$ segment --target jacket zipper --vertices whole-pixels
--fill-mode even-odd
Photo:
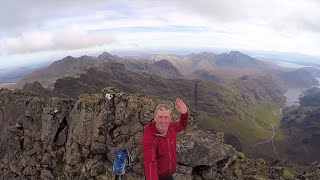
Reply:
[[[152,163],[154,163],[155,159],[154,161],[154,150],[155,146],[154,148],[156,142],[155,140],[153,144],[152,155],[153,153],[152,157],[152,161],[150,164],[150,179],[152,180],[152,172],[151,174],[152,170],[151,172],[152,168]]]
[[[170,176],[171,174],[172,167],[171,166],[172,166],[171,163],[172,163],[171,160],[171,154],[170,145],[168,137],[166,137],[168,144],[169,152],[170,164]]]
[[[162,137],[166,138],[167,140],[169,152],[170,166],[170,175],[172,175],[172,164],[171,159],[172,159],[171,155],[171,151],[170,147],[169,138],[166,136],[164,136],[160,134],[154,134],[155,136]]]

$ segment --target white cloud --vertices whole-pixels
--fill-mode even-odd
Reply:
[[[2,0],[0,8],[0,31],[5,32],[9,34],[15,33],[19,33],[26,29],[32,29],[39,26],[43,25],[49,18],[60,16],[60,17],[73,16],[78,13],[81,12],[86,14],[91,13],[99,9],[103,9],[107,5],[112,4],[113,0],[73,0],[63,1],[41,0],[30,0],[26,1],[16,0]]]
[[[292,52],[320,56],[319,48],[320,36],[320,2],[315,0],[243,0],[164,0],[160,1],[154,0],[149,1],[145,0],[130,1],[124,0],[117,1],[111,0],[78,0],[62,1],[40,0],[21,1],[17,0],[5,0],[0,8],[0,38],[1,46],[0,53],[5,54],[33,53],[59,50],[67,55],[73,50],[79,51],[92,48],[97,50],[132,49],[143,50],[149,48],[208,48],[220,48],[244,50],[262,50]]]
[[[112,34],[117,38],[117,42],[112,46],[116,48],[130,49],[139,48],[138,50],[157,49],[157,48],[166,49],[178,48],[185,49],[197,49],[201,48],[206,49],[218,48],[236,50],[257,51],[262,50],[267,51],[284,52],[308,54],[315,56],[320,56],[320,52],[318,51],[317,42],[320,42],[320,37],[314,34],[307,34],[296,37],[293,35],[284,36],[273,29],[265,29],[258,26],[250,26],[234,23],[233,26],[223,28],[228,30],[228,32],[220,32],[218,28],[217,31],[211,31],[195,33],[193,32],[132,32],[118,33]],[[223,26],[223,24],[215,24],[218,26]]]
[[[21,36],[4,38],[2,42],[3,46],[5,52],[9,53],[9,54],[30,52],[46,50],[51,47],[52,47],[52,38],[50,34],[49,33],[39,32],[30,32],[28,33],[23,33],[20,35]]]
[[[112,43],[114,39],[104,33],[91,34],[84,30],[80,26],[74,25],[70,26],[65,28],[57,31],[49,32],[34,32],[22,33],[20,36],[4,38],[2,41],[2,46],[4,50],[7,54],[24,53],[30,53],[40,51],[45,51],[61,49],[62,50],[78,49],[91,47],[94,46],[100,46],[106,44]]]
[[[293,28],[303,28],[304,30],[319,31],[320,5],[320,1],[310,0],[254,0],[256,1],[248,0],[240,0],[236,1],[232,0],[226,0],[222,1],[218,0],[175,0],[166,2],[171,3],[173,2],[178,4],[179,10],[183,10],[191,11],[197,14],[200,14],[207,18],[211,18],[212,21],[229,22],[254,23],[258,24],[262,22],[267,23],[269,27],[289,30]],[[317,25],[312,28],[307,26],[307,24]]]
[[[99,46],[110,43],[114,40],[110,37],[103,33],[95,34],[90,34],[79,26],[74,25],[67,29],[58,31],[55,33],[52,40],[54,45],[56,49],[76,49],[87,48],[93,46]]]

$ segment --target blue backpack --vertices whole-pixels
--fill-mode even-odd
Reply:
[[[128,172],[129,169],[131,165],[132,161],[131,156],[127,149],[119,149],[115,152],[114,156],[113,167],[113,172],[118,175],[123,175]]]

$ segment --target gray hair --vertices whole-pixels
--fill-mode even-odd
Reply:
[[[156,114],[158,110],[164,111],[169,110],[169,113],[171,113],[171,109],[170,106],[169,106],[166,104],[160,104],[155,108],[155,112]]]

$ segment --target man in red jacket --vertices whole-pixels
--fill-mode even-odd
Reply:
[[[177,164],[176,151],[176,135],[187,127],[188,123],[188,115],[187,108],[185,104],[181,99],[177,98],[176,101],[176,107],[180,114],[180,120],[177,122],[171,122],[172,120],[170,107],[164,104],[158,105],[155,110],[154,121],[148,123],[144,130],[143,142],[144,164],[144,169],[146,180],[169,180],[173,179],[171,175],[175,173]]]

